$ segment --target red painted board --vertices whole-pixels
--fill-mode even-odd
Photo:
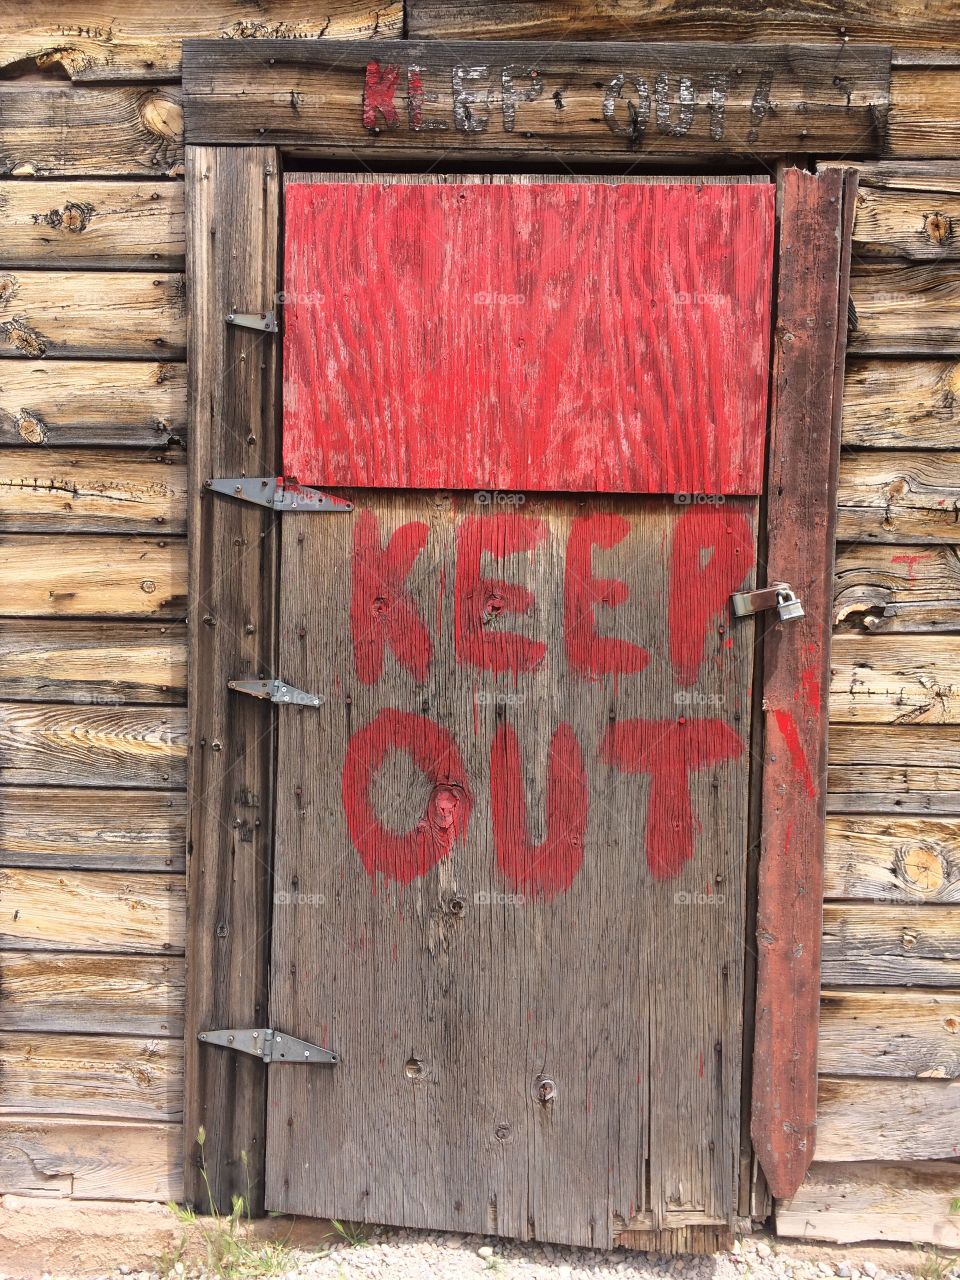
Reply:
[[[790,167],[782,177],[781,249],[770,439],[767,523],[767,580],[790,582],[802,602],[806,615],[799,621],[773,622],[764,637],[762,811],[761,852],[758,879],[756,1022],[752,1090],[752,1139],[767,1182],[777,1200],[795,1194],[814,1156],[817,1104],[817,1042],[819,1018],[829,675],[836,499],[851,234],[856,178],[835,168],[815,175]]]
[[[774,203],[773,184],[688,185],[575,183],[422,185],[324,182],[287,185],[284,301],[284,470],[304,483],[331,486],[756,495],[761,489],[769,346]]]

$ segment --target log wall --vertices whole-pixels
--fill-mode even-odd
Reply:
[[[949,4],[902,0],[877,12],[840,1],[791,7],[629,0],[613,5],[411,0],[374,7],[354,0],[274,0],[251,10],[233,0],[198,0],[178,19],[144,8],[118,22],[97,0],[33,0],[0,31],[0,603],[0,1191],[94,1198],[170,1198],[180,1194],[184,940],[186,548],[184,232],[178,48],[186,36],[520,38],[889,41],[895,49],[888,157],[863,169],[857,215],[839,509],[824,951],[820,1126],[817,1160],[800,1194],[777,1210],[780,1232],[829,1239],[896,1238],[960,1244],[960,1164],[960,533],[960,163],[960,53]]]

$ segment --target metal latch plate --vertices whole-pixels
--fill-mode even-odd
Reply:
[[[295,480],[282,477],[227,477],[206,480],[206,487],[211,491],[278,511],[294,511],[328,513],[345,513],[353,510],[353,503],[313,488],[301,486]]]
[[[227,685],[230,690],[269,700],[274,703],[319,707],[325,700],[322,695],[310,693],[287,684],[278,678],[271,680],[230,680]]]
[[[232,312],[226,315],[226,323],[233,326],[249,328],[268,333],[277,333],[276,313],[272,311],[258,313],[242,313]]]
[[[334,1065],[340,1060],[336,1053],[317,1045],[269,1028],[208,1030],[198,1033],[198,1039],[202,1042],[227,1048],[261,1058],[266,1063],[283,1061],[323,1065]]]

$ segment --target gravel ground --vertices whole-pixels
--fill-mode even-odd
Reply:
[[[821,1280],[833,1276],[854,1280],[960,1280],[960,1257],[920,1249],[852,1246],[848,1249],[796,1245],[755,1237],[737,1242],[731,1252],[707,1257],[687,1255],[678,1257],[615,1250],[609,1253],[540,1244],[518,1244],[480,1237],[382,1230],[354,1243],[339,1239],[317,1251],[281,1251],[282,1268],[273,1275],[295,1280],[458,1280],[467,1277],[495,1277],[510,1280],[588,1280],[598,1277],[693,1280]],[[207,1275],[204,1269],[180,1262],[154,1272],[134,1271],[123,1265],[102,1280],[187,1280]]]

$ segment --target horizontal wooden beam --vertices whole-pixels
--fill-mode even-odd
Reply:
[[[679,0],[624,0],[599,4],[594,0],[566,0],[561,6],[551,0],[457,0],[406,0],[408,32],[412,38],[450,40],[490,38],[526,40],[600,40],[609,39],[755,41],[775,43],[842,40],[889,43],[903,49],[924,49],[934,53],[960,49],[951,0],[898,0],[891,5],[854,8],[845,0],[825,0],[821,4],[802,0],[787,8],[771,3],[746,3],[741,0],[703,0],[692,6]]]
[[[7,1115],[0,1117],[0,1192],[29,1196],[68,1196],[73,1200],[178,1201],[183,1199],[182,1170],[182,1129],[180,1124],[101,1120],[31,1115]]]
[[[855,315],[848,339],[849,349],[854,355],[947,356],[960,354],[960,262],[916,263],[858,262],[851,276],[851,300]]]
[[[840,1079],[821,1077],[818,1101],[818,1151],[824,1161],[858,1161],[867,1153],[880,1160],[955,1159],[960,1145],[960,1080],[922,1080]]]
[[[846,366],[843,402],[843,446],[876,449],[951,449],[960,441],[960,360],[896,359],[849,359]]]
[[[848,628],[858,627],[870,632],[883,630],[918,631],[956,629],[956,611],[960,597],[960,561],[951,546],[898,546],[859,543],[851,545],[841,544],[837,552],[834,609],[835,620]]]
[[[0,362],[0,444],[44,448],[91,446],[132,449],[183,448],[186,437],[186,367],[184,363],[96,360],[50,360],[40,359]]]
[[[960,1076],[960,993],[888,989],[863,991],[838,989],[822,992],[818,1062],[819,1072],[841,1076],[954,1079]]]
[[[248,39],[259,35],[301,39],[390,37],[403,35],[403,0],[270,0],[269,6],[249,10],[249,15],[232,0],[194,0],[191,4],[144,10],[136,6],[113,6],[100,0],[90,0],[84,6],[81,19],[67,25],[63,5],[56,0],[31,0],[30,8],[5,35],[0,57],[0,68],[19,67],[54,68],[78,82],[132,80],[140,82],[179,80],[182,41],[192,37]]]
[[[873,815],[845,816],[828,817],[826,825],[825,897],[829,899],[915,903],[960,903],[960,819],[897,817]]]
[[[889,101],[890,50],[881,46],[794,46],[470,41],[440,44],[331,41],[187,41],[184,46],[184,115],[187,142],[214,144],[269,143],[327,153],[400,155],[496,156],[574,155],[685,160],[730,157],[756,158],[803,152],[821,155],[877,155],[883,150]]]
[[[925,724],[960,724],[960,638],[946,635],[900,636],[863,636],[850,634],[834,636],[831,661],[830,724],[884,724],[898,726]]]
[[[919,985],[933,987],[956,987],[960,971],[960,906],[910,906],[892,902],[878,905],[865,903],[828,903],[824,905],[823,986],[869,986]],[[871,1148],[864,1147],[861,1155]]]

